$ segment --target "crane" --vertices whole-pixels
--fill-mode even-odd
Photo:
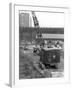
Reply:
[[[32,11],[32,16],[34,24],[34,27],[37,28],[36,34],[37,32],[37,38],[42,38],[42,35],[39,29],[40,28],[39,24],[39,20],[38,22],[36,15],[34,11]]]

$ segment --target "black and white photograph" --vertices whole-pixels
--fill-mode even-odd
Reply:
[[[41,87],[46,85],[53,84],[60,84],[69,83],[70,77],[70,63],[69,59],[70,41],[69,43],[70,37],[69,37],[70,32],[69,13],[69,8],[67,7],[48,6],[30,5],[25,5],[22,3],[16,3],[18,4],[12,3],[14,4],[10,4],[10,50],[10,70],[9,76],[10,80],[9,82],[11,86],[11,87],[16,86],[41,86]]]
[[[64,12],[59,12],[47,11],[25,10],[19,10],[18,17],[19,15],[19,78],[20,80],[25,79],[31,79],[48,78],[59,78],[64,77],[64,22],[65,24],[64,19]]]

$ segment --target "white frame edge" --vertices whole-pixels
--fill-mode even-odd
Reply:
[[[15,40],[14,33],[14,6],[11,2],[9,5],[9,86],[12,87],[15,85],[15,71],[14,73],[15,69],[14,65],[15,61],[14,63],[15,60],[14,55],[14,46],[15,48],[14,43],[14,38]]]
[[[10,55],[9,55],[9,67],[10,69],[9,69],[9,84],[12,87],[15,86],[15,23],[14,23],[14,20],[15,20],[15,15],[14,15],[14,12],[15,12],[15,4],[13,4],[11,3],[9,4],[9,22],[10,24],[9,24],[9,37],[10,39],[9,39],[9,49],[10,51],[9,52],[10,52]],[[64,7],[69,10],[69,8],[68,7]],[[69,12],[67,11],[67,14],[69,14]],[[60,7],[56,7],[56,8],[60,8]],[[68,49],[69,52],[69,49]],[[16,5],[18,5],[16,4]],[[64,8],[62,7],[62,8]],[[68,36],[68,37],[70,37]],[[69,28],[68,28],[69,29]],[[69,39],[69,38],[68,38]],[[70,77],[69,78],[70,78]]]

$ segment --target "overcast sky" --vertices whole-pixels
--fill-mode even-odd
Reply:
[[[35,12],[37,18],[39,22],[40,27],[64,27],[64,13],[57,13],[43,12]],[[34,27],[34,25],[32,17],[32,13],[27,11],[21,11],[23,12],[19,12],[21,13],[25,12],[23,13],[29,13],[32,23],[32,27]]]

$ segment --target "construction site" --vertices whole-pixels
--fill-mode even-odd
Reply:
[[[30,14],[25,12],[20,12],[19,15],[19,79],[25,79],[42,78],[59,78],[64,76],[64,28],[62,27],[47,27],[45,26],[41,27],[35,11],[30,11]]]

